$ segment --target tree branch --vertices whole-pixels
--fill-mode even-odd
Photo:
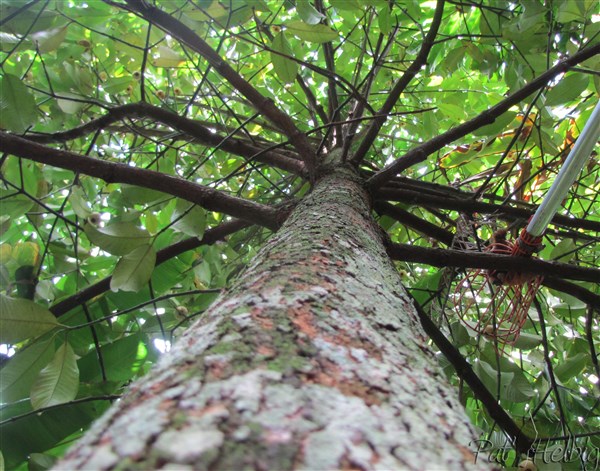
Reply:
[[[557,277],[583,281],[600,282],[600,269],[581,267],[569,264],[524,257],[500,255],[482,252],[473,252],[449,249],[428,248],[405,244],[390,243],[388,247],[388,253],[392,259],[410,262],[422,263],[438,267],[451,267],[485,269],[490,269],[504,271],[510,271],[540,275],[553,275]]]
[[[427,334],[452,365],[461,379],[467,383],[473,392],[476,398],[480,400],[488,412],[491,418],[495,420],[502,429],[510,436],[517,451],[522,452],[527,452],[535,442],[525,434],[499,404],[497,399],[488,390],[456,347],[448,340],[414,298],[412,298],[423,328]]]
[[[378,213],[387,215],[395,219],[402,224],[406,225],[418,232],[428,237],[431,237],[443,243],[448,246],[452,244],[454,237],[453,233],[414,215],[407,211],[397,206],[395,206],[383,201],[378,201],[374,203],[374,208]]]
[[[410,150],[405,154],[378,172],[367,181],[367,185],[372,189],[377,189],[394,176],[411,166],[423,161],[432,153],[442,148],[448,144],[486,125],[493,123],[496,119],[515,105],[526,98],[537,90],[546,85],[558,75],[568,70],[574,66],[600,53],[600,43],[586,48],[569,58],[562,61],[507,98],[503,100],[474,118],[451,129],[431,139],[427,142]]]
[[[505,205],[495,204],[478,201],[468,198],[458,198],[451,195],[441,195],[427,194],[423,191],[399,189],[386,187],[376,193],[376,199],[396,201],[407,203],[465,212],[469,213],[476,212],[488,214],[494,214],[500,218],[511,220],[522,218],[528,219],[535,211],[535,206],[530,209]],[[555,215],[552,220],[554,224],[587,230],[600,231],[600,222],[587,219],[578,219],[560,215]]]
[[[291,158],[272,151],[264,151],[260,147],[249,144],[239,139],[228,137],[223,137],[212,132],[205,126],[194,120],[183,117],[171,111],[143,102],[139,102],[112,108],[103,116],[78,127],[65,131],[48,134],[38,134],[26,135],[29,140],[40,143],[63,142],[78,138],[107,127],[116,122],[128,118],[148,118],[169,126],[188,135],[203,144],[218,148],[230,153],[244,157],[250,160],[256,160],[291,172],[298,175],[306,175],[305,166],[301,160]]]
[[[410,82],[426,63],[428,56],[438,32],[441,23],[445,1],[443,0],[437,0],[436,8],[430,28],[422,43],[421,48],[417,56],[392,89],[389,94],[384,104],[377,114],[383,116],[373,120],[366,134],[351,160],[356,164],[360,163],[364,158],[377,136],[388,115]]]
[[[231,67],[227,62],[190,28],[164,11],[149,4],[143,0],[126,0],[128,6],[153,24],[161,28],[170,35],[184,43],[207,60],[210,65],[237,90],[248,99],[257,110],[268,119],[284,133],[299,153],[306,166],[310,176],[314,175],[316,156],[307,138],[296,126],[288,115],[277,108],[272,100],[263,96],[248,82]]]
[[[199,205],[209,210],[220,212],[257,224],[276,230],[279,226],[277,209],[230,195],[177,177],[150,170],[133,167],[124,164],[109,162],[83,156],[67,151],[50,148],[10,134],[0,132],[0,151],[30,160],[99,178],[109,183],[125,183],[157,190],[183,199]]]
[[[237,231],[249,226],[249,224],[240,220],[233,220],[207,230],[202,239],[194,238],[189,238],[162,249],[157,252],[156,264],[157,266],[189,250],[192,250],[202,245],[210,245]],[[52,306],[50,310],[57,318],[65,314],[76,307],[111,289],[110,288],[111,275],[93,284],[73,295],[60,301]]]

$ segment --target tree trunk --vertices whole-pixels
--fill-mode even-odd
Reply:
[[[96,424],[56,467],[60,469],[204,469],[219,470],[350,469],[463,469],[475,460],[469,444],[475,437],[456,394],[443,377],[396,270],[385,251],[381,234],[371,217],[369,199],[353,171],[338,166],[338,170],[326,172],[277,233],[266,244],[231,288],[186,332],[148,375],[132,385],[122,399]]]

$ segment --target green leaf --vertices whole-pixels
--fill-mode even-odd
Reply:
[[[121,258],[118,262],[113,273],[110,283],[111,290],[116,291],[120,290],[137,292],[147,284],[152,274],[156,260],[156,253],[154,249],[151,245],[147,245],[138,247]]]
[[[148,245],[151,238],[150,234],[145,230],[131,223],[124,223],[115,223],[103,228],[97,228],[87,222],[84,226],[85,233],[93,244],[98,246],[103,250],[114,255],[125,255],[138,247]]]
[[[589,354],[585,353],[580,353],[569,357],[554,368],[554,372],[557,378],[563,383],[574,377],[578,375],[582,372],[586,365],[589,361]]]
[[[587,87],[589,83],[589,78],[586,74],[572,73],[563,78],[558,84],[547,92],[545,106],[554,106],[563,104],[580,98],[580,96]]]
[[[31,403],[34,409],[38,409],[71,401],[76,397],[79,385],[79,372],[76,360],[75,354],[69,344],[66,341],[56,352],[50,363],[41,371],[32,387],[31,394]]]
[[[85,195],[83,189],[79,186],[73,186],[71,193],[68,199],[71,205],[73,210],[78,217],[85,219],[92,213],[89,207],[88,200]]]
[[[271,52],[271,60],[274,69],[279,78],[286,83],[290,83],[294,81],[296,77],[298,67],[297,63],[284,56],[293,56],[293,51],[284,33],[280,31],[273,39],[271,45],[271,49],[276,52]],[[277,52],[285,55],[276,54]]]
[[[388,6],[385,6],[379,10],[377,15],[378,23],[380,29],[382,34],[387,35],[391,30],[391,14],[390,10]]]
[[[538,346],[542,343],[542,338],[540,335],[527,333],[525,332],[521,332],[517,340],[515,342],[513,346],[521,350],[530,350]]]
[[[331,41],[338,39],[339,35],[337,32],[328,26],[319,24],[313,25],[308,24],[302,21],[290,21],[285,23],[287,30],[301,39],[309,42],[322,43]]]
[[[54,465],[58,458],[47,454],[37,453],[31,453],[28,464],[28,471],[44,471],[50,469]]]
[[[483,360],[479,359],[474,365],[473,370],[485,385],[488,390],[495,394],[498,389],[498,377],[500,377],[500,398],[512,402],[524,402],[530,399],[535,394],[530,384],[520,371],[508,371],[502,370],[499,375],[495,368]]]
[[[354,11],[361,10],[363,6],[359,0],[330,0],[330,4],[337,10],[348,11]]]
[[[35,343],[27,348],[18,351],[0,371],[0,394],[4,403],[16,401],[28,397],[33,383],[41,369],[50,361],[54,353],[54,340],[47,340],[47,341]]]
[[[123,184],[121,187],[121,192],[125,200],[132,205],[139,204],[146,204],[169,198],[169,196],[162,192],[155,190],[132,185]]]
[[[420,305],[423,306],[432,299],[433,295],[438,289],[441,278],[443,274],[443,270],[437,270],[434,274],[421,276],[415,285],[410,288],[411,294]]]
[[[33,200],[23,195],[10,190],[0,188],[0,205],[1,203],[2,214],[13,218],[21,216],[29,211],[34,204]]]
[[[80,100],[87,100],[84,96],[68,92],[61,92],[57,98],[57,103],[59,107],[64,113],[69,114],[74,114],[80,111],[87,104]]]
[[[137,333],[119,339],[105,345],[100,348],[106,371],[108,381],[124,381],[131,378],[135,370],[135,366],[139,345],[145,337],[141,334]],[[81,358],[78,362],[81,373],[81,380],[87,382],[102,381],[102,373],[99,365],[97,352],[94,350]]]
[[[557,17],[557,21],[563,23],[567,23],[573,21],[580,21],[584,23],[586,19],[585,16],[584,6],[582,1],[564,0],[563,1],[558,9]]]
[[[296,0],[296,9],[301,19],[306,23],[310,25],[314,25],[319,23],[325,16],[313,7],[308,0]]]
[[[174,222],[173,227],[176,230],[193,237],[203,238],[206,227],[206,211],[201,207],[183,200],[178,200],[174,211],[171,217],[171,221]]]
[[[32,38],[37,46],[39,53],[45,53],[53,51],[59,48],[65,38],[67,33],[68,25],[66,26],[45,31],[41,31],[32,35]]]
[[[186,59],[178,53],[167,46],[162,45],[158,46],[158,50],[159,56],[153,60],[153,65],[157,67],[161,67],[166,68],[179,66]]]
[[[499,134],[506,130],[509,124],[513,121],[516,116],[516,112],[508,111],[503,114],[498,118],[491,124],[482,127],[472,132],[473,136],[494,136]]]
[[[573,239],[564,239],[555,246],[552,250],[550,254],[550,260],[559,261],[563,263],[568,263],[575,256],[577,247]]]
[[[0,343],[13,344],[20,342],[29,338],[38,336],[58,326],[59,324],[54,315],[47,309],[29,300],[23,299],[16,299],[0,294]]]
[[[4,74],[0,79],[0,128],[5,129],[19,133],[23,132],[35,123],[37,119],[37,109],[35,101],[29,90],[18,77],[11,74]]]

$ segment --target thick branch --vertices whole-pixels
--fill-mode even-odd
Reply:
[[[306,172],[302,161],[288,157],[272,151],[264,151],[260,148],[249,144],[239,139],[221,136],[212,132],[205,126],[194,120],[183,117],[171,111],[143,102],[139,102],[116,107],[111,109],[103,116],[78,127],[66,131],[50,134],[28,135],[27,139],[40,143],[63,142],[78,138],[107,127],[116,122],[126,118],[147,118],[159,122],[188,135],[203,144],[219,148],[227,152],[244,157],[250,160],[256,160],[291,172],[298,175],[302,175]]]
[[[454,237],[452,233],[413,214],[397,206],[395,206],[383,201],[375,202],[374,208],[378,213],[387,215],[395,219],[402,224],[408,226],[414,230],[428,237],[434,238],[448,246],[451,246]]]
[[[192,30],[180,21],[160,9],[150,5],[143,0],[127,0],[128,6],[152,23],[187,45],[206,59],[211,66],[237,90],[249,100],[256,109],[276,126],[281,129],[299,153],[306,165],[309,175],[313,174],[315,167],[315,152],[312,148],[307,138],[296,126],[288,115],[277,108],[272,100],[263,96],[248,82],[231,67],[226,61]]]
[[[481,252],[473,252],[448,249],[428,248],[405,244],[392,243],[388,247],[388,253],[392,259],[410,262],[422,263],[438,267],[451,267],[485,269],[490,269],[523,273],[529,273],[537,275],[552,276],[582,281],[600,282],[600,269],[581,267],[564,263],[545,261],[540,259],[500,255]]]
[[[472,119],[435,137],[423,144],[410,150],[401,157],[378,172],[366,182],[373,189],[380,187],[394,176],[409,167],[425,160],[429,155],[456,140],[484,126],[492,123],[499,117],[513,106],[520,102],[539,89],[546,85],[558,75],[565,72],[574,66],[600,53],[600,43],[586,48],[569,58],[562,61],[501,102]]]
[[[126,183],[156,190],[181,198],[199,205],[209,210],[220,212],[257,224],[273,229],[278,227],[278,211],[271,207],[237,197],[176,177],[150,170],[132,167],[124,164],[109,162],[82,156],[71,152],[50,148],[10,134],[0,132],[0,151],[30,160],[99,178],[109,183]]]
[[[249,224],[240,220],[234,220],[222,224],[206,231],[202,239],[194,238],[189,238],[162,249],[157,252],[156,266],[187,251],[192,250],[202,245],[210,245],[223,238],[237,231],[249,226]],[[82,290],[74,295],[62,300],[51,307],[50,310],[57,318],[80,305],[102,294],[110,289],[110,282],[112,277],[109,276]]]
[[[498,424],[511,438],[516,449],[520,452],[527,452],[535,442],[523,432],[500,405],[497,400],[488,390],[459,351],[445,336],[438,328],[428,315],[422,309],[418,302],[413,298],[413,303],[419,316],[423,328],[427,334],[452,365],[456,371],[458,376],[469,385],[475,396],[482,402],[489,414]]]
[[[373,120],[364,138],[360,144],[353,157],[353,161],[357,163],[362,161],[373,143],[377,137],[379,132],[387,117],[405,89],[413,78],[422,68],[426,64],[429,53],[433,45],[441,23],[444,8],[445,0],[438,0],[432,23],[419,52],[417,56],[392,89],[389,94],[384,104],[377,114],[381,116]]]
[[[530,209],[482,202],[471,199],[455,198],[451,196],[439,196],[431,194],[427,194],[421,191],[385,188],[377,192],[376,197],[378,199],[388,200],[439,208],[453,210],[470,213],[475,212],[487,214],[494,214],[500,218],[504,219],[513,220],[517,218],[523,218],[527,219],[536,212],[534,206]],[[600,231],[600,222],[586,219],[579,219],[561,215],[555,215],[551,222],[559,225],[576,228],[595,231]]]

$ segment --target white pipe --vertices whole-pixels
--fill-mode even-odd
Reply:
[[[600,136],[600,102],[598,102],[566,160],[559,172],[546,196],[536,211],[528,225],[526,230],[532,237],[537,237],[542,235],[568,192],[569,188],[573,185],[581,170],[586,163],[592,151]]]

